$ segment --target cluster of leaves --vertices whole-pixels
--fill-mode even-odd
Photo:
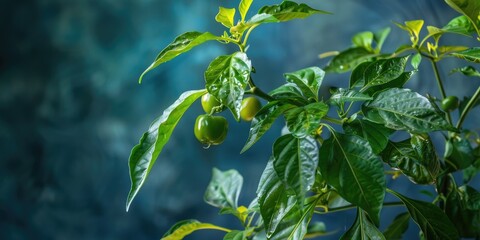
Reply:
[[[224,239],[304,239],[328,234],[323,223],[311,222],[313,215],[357,208],[357,216],[351,228],[343,234],[342,239],[401,239],[411,218],[417,224],[424,239],[458,239],[462,237],[480,237],[480,193],[467,183],[480,171],[480,139],[477,132],[462,128],[466,116],[479,102],[480,86],[472,96],[463,99],[458,110],[443,112],[437,105],[437,101],[448,97],[443,86],[437,63],[446,57],[454,57],[474,64],[480,62],[480,47],[442,46],[440,40],[445,33],[469,37],[480,32],[480,2],[473,0],[445,0],[449,5],[462,14],[443,27],[426,26],[428,34],[422,38],[423,19],[395,24],[409,34],[411,43],[400,46],[394,53],[382,53],[382,46],[390,32],[389,27],[378,32],[362,32],[352,37],[353,46],[336,54],[325,68],[311,67],[284,74],[286,83],[267,93],[258,88],[252,80],[253,66],[247,55],[247,41],[251,31],[261,24],[289,21],[324,12],[305,5],[287,1],[277,5],[263,7],[252,18],[246,19],[252,0],[241,0],[238,9],[241,17],[235,25],[235,9],[220,8],[216,20],[229,29],[219,36],[210,33],[188,32],[178,37],[162,51],[140,77],[140,82],[145,73],[202,43],[213,40],[226,44],[236,44],[240,51],[213,59],[205,72],[205,89],[184,92],[151,126],[132,150],[129,163],[132,186],[127,199],[127,210],[147,177],[152,167],[181,117],[193,102],[208,92],[229,109],[234,118],[238,121],[242,99],[248,93],[264,98],[268,102],[256,115],[252,121],[248,139],[241,152],[246,151],[259,140],[278,118],[284,117],[286,127],[283,135],[274,142],[272,154],[259,182],[257,196],[248,207],[237,205],[243,179],[236,170],[222,171],[214,169],[212,179],[205,193],[205,202],[220,209],[220,213],[233,215],[244,225],[243,229],[233,230],[194,220],[179,221],[161,239],[181,239],[195,230],[214,229],[227,232]],[[391,173],[394,177],[405,176],[414,184],[431,185],[439,194],[432,203],[409,198],[387,187],[386,178]],[[422,59],[430,62],[441,94],[439,98],[425,96],[403,86],[419,70]],[[339,73],[351,71],[348,87],[333,89],[329,99],[323,99],[318,93],[326,73]],[[382,207],[400,204],[406,208],[383,233],[378,229]],[[439,130],[445,137],[445,155],[440,157],[429,134]],[[480,73],[472,66],[451,70],[473,77],[479,77]],[[463,183],[459,187],[452,173],[463,171]],[[400,140],[391,137],[396,132],[405,132],[410,137]],[[386,192],[398,198],[399,202],[384,202]],[[458,113],[456,125],[451,116]]]

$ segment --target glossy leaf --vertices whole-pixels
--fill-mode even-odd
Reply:
[[[374,95],[378,92],[384,91],[384,90],[392,88],[402,88],[410,78],[417,72],[415,71],[412,71],[408,72],[403,72],[400,76],[395,79],[388,81],[387,83],[371,87],[366,90],[365,89],[365,93],[373,96]]]
[[[458,139],[454,138],[452,139],[448,139],[446,143],[445,158],[445,162],[448,168],[452,171],[454,171],[466,168],[472,164],[475,159],[475,157],[473,153],[473,149],[470,143],[467,139]]]
[[[404,174],[413,182],[417,184],[431,184],[435,182],[440,170],[440,164],[431,140],[428,136],[423,136],[413,135],[411,139],[407,139],[400,142],[389,142],[387,146],[381,155],[384,161],[388,163],[392,168],[401,170],[400,171]]]
[[[251,18],[247,23],[250,24],[275,23],[288,21],[296,19],[300,19],[308,17],[314,14],[328,14],[328,12],[323,11],[312,8],[305,4],[300,4],[290,1],[285,1],[278,5],[265,6],[260,9],[258,13]]]
[[[375,96],[373,101],[366,103],[363,111],[366,117],[375,122],[383,124],[389,128],[397,130],[406,130],[413,133],[425,133],[440,130],[444,130],[457,131],[445,119],[444,115],[425,97],[408,89],[393,88],[382,92]]]
[[[300,138],[315,134],[316,130],[320,127],[321,119],[328,113],[329,107],[325,103],[321,102],[315,102],[317,103],[312,103],[303,107],[298,107],[288,110],[285,114],[288,129],[294,136]]]
[[[288,104],[283,104],[277,101],[272,101],[274,102],[270,102],[264,106],[260,110],[255,116],[251,123],[251,125],[248,138],[245,145],[241,151],[241,154],[247,150],[257,142],[270,128],[273,124],[276,119],[282,114],[289,109],[295,106]]]
[[[456,68],[451,71],[451,73],[459,72],[467,76],[480,77],[480,72],[476,70],[473,66],[465,66],[467,67],[460,68]]]
[[[480,63],[480,47],[476,47],[453,53],[451,53],[451,55],[464,60],[477,63]]]
[[[317,67],[306,68],[292,73],[287,73],[284,75],[287,81],[296,84],[303,93],[307,98],[312,98],[318,101],[318,91],[322,83],[325,73],[323,70]]]
[[[211,94],[224,105],[228,107],[237,121],[239,121],[241,104],[244,94],[244,90],[248,83],[252,67],[251,62],[245,53],[237,52],[230,55],[218,57],[210,63],[205,73],[206,87],[209,93]]]
[[[163,63],[171,60],[181,54],[186,52],[190,50],[194,47],[208,41],[213,40],[220,40],[220,38],[208,32],[203,33],[199,32],[186,32],[178,37],[158,54],[158,55],[154,61],[141,75],[139,79],[139,83],[141,83],[143,78],[146,73]]]
[[[138,144],[132,149],[129,159],[129,166],[131,182],[131,188],[127,198],[126,209],[128,211],[130,204],[144,183],[157,158],[168,141],[175,127],[183,115],[190,106],[194,102],[199,98],[206,93],[206,90],[200,90],[188,91],[184,93],[170,106],[164,111],[162,115],[153,122],[148,131],[144,133]]]
[[[361,32],[356,34],[352,39],[352,42],[355,47],[362,47],[370,51],[372,51],[372,45],[374,37],[374,35],[373,33],[369,31],[364,31],[366,32]]]
[[[304,95],[301,89],[294,83],[287,83],[275,89],[270,92],[269,95],[284,102],[286,102],[297,105],[298,106],[302,106],[308,104],[308,100]]]
[[[264,222],[267,239],[276,239],[281,240],[290,239],[301,240],[307,231],[308,222],[313,214],[313,207],[306,212],[301,208],[303,204],[298,202],[297,198],[291,189],[288,189],[274,169],[273,162],[271,159],[267,165],[261,177],[257,191],[258,200],[260,207],[260,212]]]
[[[410,215],[414,221],[419,227],[422,231],[424,235],[425,239],[430,239],[455,240],[459,239],[458,233],[453,224],[441,209],[434,204],[413,199],[404,196],[392,190],[387,190],[392,194],[399,198],[405,205]]]
[[[224,236],[223,240],[244,240],[246,239],[245,234],[245,233],[246,232],[242,231],[235,230],[228,233]]]
[[[320,149],[320,153],[319,168],[323,177],[327,183],[334,187],[341,196],[346,200],[360,207],[367,212],[375,224],[379,224],[379,216],[383,203],[386,185],[382,162],[374,153],[369,143],[364,139],[354,135],[348,135],[332,132],[332,136],[324,142]]]
[[[209,204],[215,207],[222,208],[232,209],[236,210],[238,207],[238,199],[243,183],[243,177],[235,170],[229,170],[223,172],[215,168],[214,168],[212,172],[212,177],[206,191],[204,195],[204,200]]]
[[[347,102],[351,102],[366,101],[374,99],[368,95],[359,92],[359,91],[352,89],[346,89],[340,88],[333,92],[329,100],[329,103],[331,103],[337,106],[342,106]]]
[[[480,35],[480,23],[478,18],[480,10],[480,2],[475,0],[445,0],[446,3],[455,10],[464,15],[469,19],[479,35]]]
[[[362,47],[358,47],[354,48],[351,48],[341,52],[341,53],[334,57],[324,69],[327,72],[332,72],[341,73],[349,71],[354,68],[359,64],[369,60],[376,55],[375,54]]]
[[[254,0],[241,0],[238,8],[241,16],[241,21],[244,21],[247,13],[253,1]]]
[[[471,36],[472,33],[476,31],[474,27],[470,21],[466,16],[462,15],[455,18],[450,21],[447,25],[442,28],[442,30],[447,32],[460,34],[468,36]]]
[[[471,187],[467,186],[462,186],[457,189],[454,188],[448,196],[446,200],[445,207],[445,211],[447,215],[452,221],[456,223],[455,225],[461,237],[468,238],[476,238],[480,237],[480,193]]]
[[[345,123],[343,127],[346,133],[359,136],[363,138],[368,141],[372,149],[375,154],[379,154],[387,145],[389,137],[393,132],[393,130],[387,128],[382,125],[375,123],[365,119],[354,119],[356,120],[346,123]]]
[[[395,58],[378,60],[369,65],[368,66],[363,73],[364,77],[365,84],[361,91],[368,89],[369,87],[376,86],[388,83],[390,81],[394,80],[400,76],[404,72],[408,58],[410,56],[406,55],[408,56]]]
[[[306,192],[310,190],[315,180],[315,175],[318,163],[318,147],[315,139],[310,137],[301,138],[297,138],[290,134],[282,136],[276,140],[273,146],[274,168],[278,177],[282,180],[285,185],[293,190],[298,198],[299,202],[303,202]]]
[[[206,223],[202,223],[196,220],[190,219],[192,220],[184,220],[177,223],[169,229],[167,233],[165,233],[161,239],[162,240],[181,240],[188,235],[195,231],[200,230],[208,229],[225,231],[229,231],[229,230],[212,224]]]
[[[227,8],[219,7],[219,11],[215,18],[215,20],[223,25],[228,28],[232,27],[234,24],[234,20],[235,12],[236,12],[235,8]]]
[[[385,236],[378,229],[375,225],[370,222],[364,212],[360,209],[358,209],[356,218],[354,223],[349,230],[348,230],[342,235],[340,239],[343,240],[361,239],[364,240],[386,240]]]
[[[364,86],[366,81],[365,80],[365,71],[372,63],[373,65],[373,61],[367,61],[358,65],[353,69],[351,74],[350,76],[350,80],[349,84],[350,88],[359,87]]]
[[[409,225],[410,217],[410,215],[407,211],[396,216],[394,220],[393,221],[383,233],[386,239],[391,240],[402,240],[404,234],[407,230]]]

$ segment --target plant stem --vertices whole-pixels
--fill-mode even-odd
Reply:
[[[320,214],[325,214],[329,213],[342,211],[352,209],[357,207],[359,206],[353,205],[348,205],[340,207],[334,208],[327,209],[329,210],[325,212],[315,211],[315,213]],[[382,204],[384,207],[399,206],[403,206],[405,205],[401,202],[390,202]]]
[[[343,121],[339,119],[335,119],[328,116],[325,116],[321,119],[323,119],[330,122],[335,124],[342,125],[343,123]]]
[[[439,73],[438,67],[435,60],[431,57],[429,57],[431,63],[433,68],[436,81],[442,97],[442,99],[445,99],[447,97],[443,84],[442,80]],[[448,122],[453,125],[452,120],[450,113],[451,112],[447,112],[446,114]]]
[[[466,106],[461,113],[460,117],[457,123],[456,128],[458,128],[459,129],[462,125],[468,113],[473,107],[475,103],[478,99],[480,96],[480,87],[478,87],[476,91],[472,97],[468,102]]]
[[[256,86],[254,82],[253,83],[253,79],[250,75],[249,80],[249,82],[248,83],[250,87],[250,90],[245,93],[250,93],[257,96],[262,98],[270,102],[275,100],[275,98],[266,93]]]
[[[255,28],[259,25],[257,24],[258,25],[254,25],[248,29],[243,41],[242,45],[245,47],[250,34],[254,28]]]

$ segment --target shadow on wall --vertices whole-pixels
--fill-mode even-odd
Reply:
[[[142,85],[137,84],[138,75],[148,66],[159,51],[181,33],[192,30],[222,32],[213,19],[218,9],[216,3],[206,4],[202,1],[115,1],[111,0],[85,1],[72,1],[48,0],[2,3],[0,25],[5,35],[0,38],[0,177],[0,239],[158,239],[175,221],[190,218],[231,225],[229,217],[218,216],[217,210],[203,203],[203,192],[209,181],[213,165],[222,169],[237,168],[245,179],[241,203],[246,204],[254,197],[257,182],[270,154],[270,146],[282,127],[279,123],[254,147],[243,155],[238,155],[250,128],[245,122],[237,124],[228,116],[231,127],[229,136],[223,145],[205,150],[194,139],[192,128],[196,116],[201,113],[200,104],[196,104],[181,121],[144,187],[134,201],[130,213],[125,213],[125,200],[130,185],[127,166],[127,161],[130,151],[151,122],[184,91],[203,88],[203,72],[214,57],[233,50],[213,43],[178,58],[147,75]],[[378,4],[373,0],[354,1],[348,0],[338,4],[331,2],[309,1],[312,6],[336,13],[280,25],[266,25],[252,34],[249,54],[257,70],[256,78],[260,86],[268,89],[282,82],[282,73],[313,65],[325,65],[317,57],[318,53],[344,48],[350,44],[350,37],[358,30],[374,30],[393,25],[390,20],[399,21],[422,18],[432,25],[441,25],[455,14],[442,3],[433,0],[404,3]],[[354,211],[322,220],[334,223],[330,229],[343,229],[350,226]],[[209,233],[198,233],[202,239],[221,238]],[[456,84],[454,91],[465,91],[469,86]],[[340,81],[343,76],[332,76],[328,85]],[[330,237],[337,240],[338,234]]]

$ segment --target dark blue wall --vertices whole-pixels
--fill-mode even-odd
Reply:
[[[103,239],[158,239],[175,221],[190,218],[236,227],[234,218],[218,215],[217,210],[203,203],[202,196],[214,166],[224,170],[236,167],[245,179],[241,203],[247,205],[254,196],[257,182],[270,154],[271,144],[282,128],[279,122],[254,148],[239,156],[249,128],[248,123],[235,123],[229,115],[230,134],[223,145],[206,150],[193,138],[192,127],[195,117],[202,112],[198,103],[183,118],[128,213],[125,212],[125,199],[130,186],[127,163],[130,151],[151,122],[184,91],[203,88],[203,71],[215,56],[232,52],[233,48],[213,43],[209,43],[164,65],[148,74],[141,85],[136,84],[138,76],[151,62],[159,51],[177,35],[190,30],[209,31],[219,34],[224,30],[213,20],[219,4],[233,6],[232,1],[176,0],[140,0],[80,0],[72,1],[50,0],[38,1],[27,0],[12,2],[1,1],[0,13],[1,18],[0,57],[0,239]],[[388,26],[394,29],[387,46],[391,51],[395,40],[409,40],[390,22],[424,18],[431,25],[443,25],[456,14],[440,0],[404,1],[347,0],[339,1],[305,1],[314,7],[330,11],[335,15],[319,15],[304,21],[260,26],[251,36],[249,54],[256,69],[255,80],[261,87],[268,89],[281,83],[283,73],[314,65],[323,66],[326,61],[317,59],[318,53],[346,48],[350,44],[350,37],[358,31],[375,30]],[[335,239],[352,223],[354,211],[321,218],[331,230],[340,230],[330,238]],[[412,85],[436,96],[432,79],[423,81],[420,74]],[[326,85],[341,86],[346,84],[347,75],[327,76]],[[473,91],[465,84],[446,83],[453,95]],[[221,239],[220,235],[200,233],[190,239]],[[404,179],[391,184],[406,191],[409,185]],[[253,9],[274,2],[257,0]],[[386,209],[384,219],[392,219],[395,213]],[[411,234],[416,235],[418,231],[412,227]]]

